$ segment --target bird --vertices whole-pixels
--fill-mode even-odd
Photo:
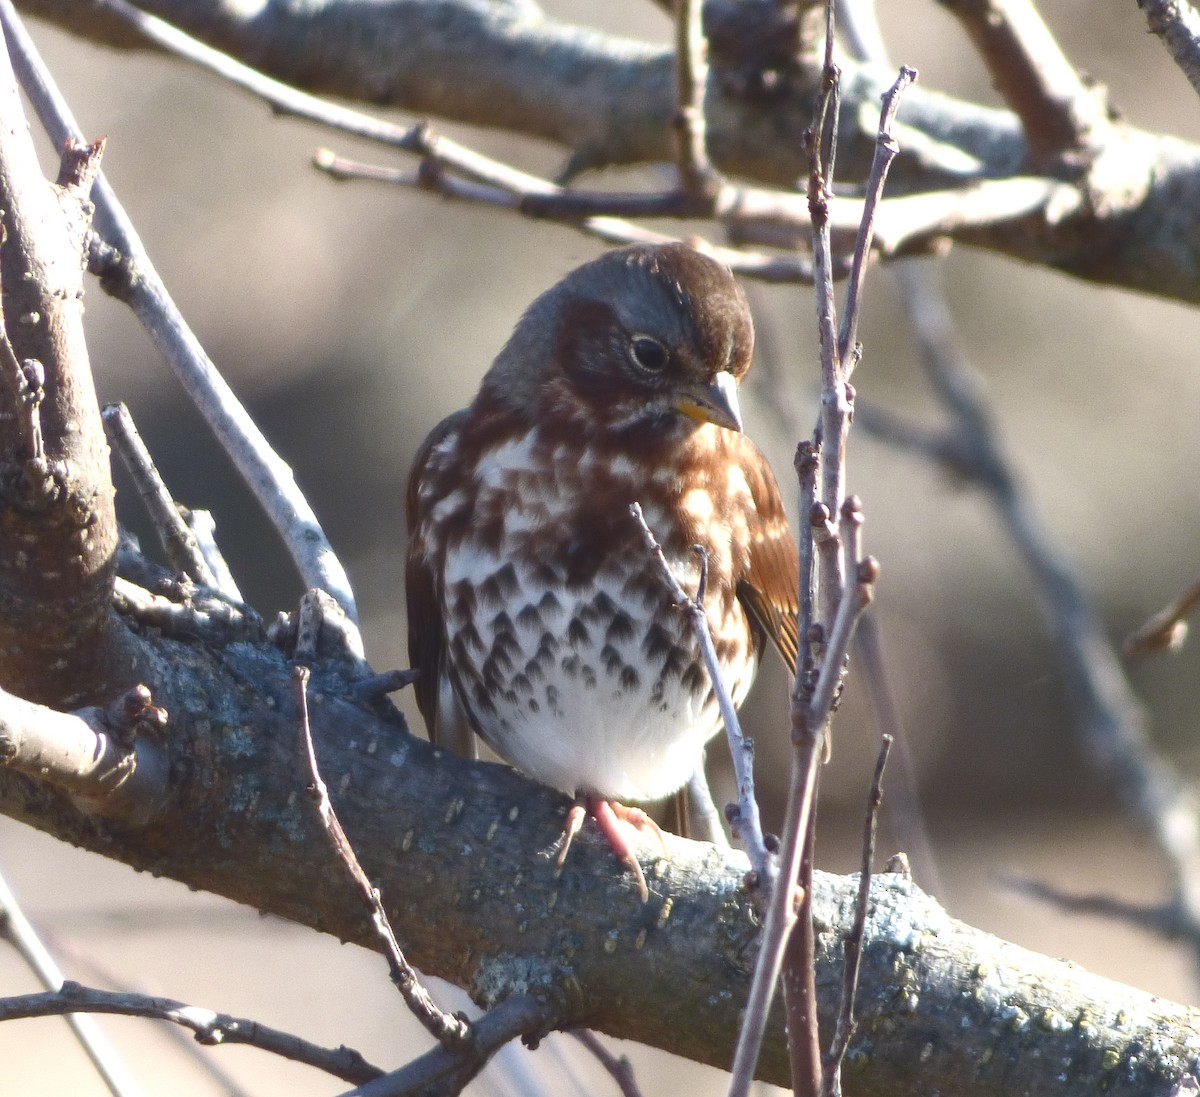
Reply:
[[[735,706],[744,701],[767,643],[794,669],[797,647],[797,554],[775,477],[762,451],[743,433],[736,389],[750,368],[755,335],[746,296],[727,266],[681,242],[612,249],[569,273],[530,305],[485,375],[472,404],[441,421],[419,449],[408,480],[406,583],[410,662],[417,671],[416,701],[435,744],[475,733],[506,761],[534,780],[577,798],[563,831],[558,862],[589,815],[633,874],[644,902],[649,890],[625,825],[658,830],[638,806],[679,791],[702,762],[705,745],[723,724],[694,630],[630,510],[636,502],[682,589],[695,595],[704,570],[703,604],[724,683]]]

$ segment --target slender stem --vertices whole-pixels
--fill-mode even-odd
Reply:
[[[882,796],[882,780],[893,741],[891,736],[883,735],[878,755],[865,814],[862,856],[854,919],[851,928],[844,941],[845,960],[841,1004],[829,1055],[825,1063],[825,1097],[841,1097],[841,1070],[849,1044],[856,1027],[854,1012],[868,908],[875,850],[878,815]]]
[[[21,908],[15,895],[4,878],[0,875],[0,929],[48,992],[59,992],[64,986],[64,974]],[[94,1018],[84,1013],[64,1012],[64,1019],[114,1097],[137,1097],[142,1091],[120,1055]]]
[[[0,998],[0,1021],[60,1015],[76,1012],[98,1013],[165,1020],[191,1030],[201,1042],[212,1045],[239,1044],[256,1047],[296,1062],[312,1066],[353,1084],[379,1077],[382,1072],[368,1062],[357,1052],[344,1046],[326,1049],[251,1019],[235,1017],[170,999],[133,993],[97,990],[67,980],[58,991]]]
[[[310,789],[323,826],[335,851],[370,911],[376,932],[384,947],[392,978],[413,1014],[426,1030],[443,1044],[452,1048],[467,1042],[471,1035],[470,1025],[462,1018],[448,1014],[434,1003],[401,950],[383,906],[379,890],[373,886],[361,866],[336,814],[318,767],[307,704],[307,686],[311,672],[307,667],[296,666],[293,673],[305,755],[312,780]]]
[[[854,355],[866,266],[874,234],[875,220],[892,160],[899,154],[899,146],[892,136],[891,131],[903,92],[917,79],[917,71],[904,65],[895,81],[884,96],[874,155],[865,192],[862,216],[856,242],[838,342],[838,358],[846,367],[847,380],[852,374],[858,358]]]
[[[205,560],[196,536],[184,521],[125,405],[120,403],[107,405],[101,412],[109,442],[121,456],[148,511],[171,565],[197,583],[213,588],[218,586],[217,579]]]
[[[1200,14],[1185,0],[1139,0],[1139,5],[1146,17],[1150,30],[1158,36],[1195,91],[1200,95]]]
[[[738,802],[729,823],[746,852],[758,881],[767,889],[771,886],[776,874],[776,868],[765,842],[754,788],[753,767],[754,742],[744,736],[717,657],[703,604],[699,599],[690,597],[682,588],[646,521],[640,504],[634,502],[629,511],[640,529],[648,551],[656,558],[675,599],[688,615],[720,709],[733,761],[738,788]]]

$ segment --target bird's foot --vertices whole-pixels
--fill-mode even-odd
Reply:
[[[579,832],[587,815],[592,816],[616,857],[632,869],[643,904],[649,897],[649,889],[628,832],[629,826],[638,831],[652,831],[666,856],[667,851],[664,835],[659,825],[642,810],[594,796],[585,796],[571,807],[565,820],[556,864],[562,866],[574,838]]]

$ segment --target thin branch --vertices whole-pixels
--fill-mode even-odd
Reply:
[[[845,436],[852,412],[837,337],[837,315],[831,266],[832,254],[829,219],[832,180],[822,160],[822,131],[816,128],[812,135],[812,164],[809,176],[808,193],[812,228],[821,383],[821,406],[815,439],[820,449],[817,500],[812,509],[800,518],[809,524],[817,554],[816,593],[813,623],[827,630],[835,615],[844,584],[836,523],[844,493],[845,457]],[[837,84],[836,70],[829,74],[822,98],[827,104]],[[816,110],[819,124],[828,107]]]
[[[65,982],[63,973],[33,926],[23,912],[15,895],[4,878],[0,874],[0,930],[48,991],[58,992]],[[103,1030],[90,1015],[77,1013],[64,1013],[64,1019],[114,1097],[135,1097],[142,1089]]]
[[[1040,880],[1009,876],[1002,881],[1006,886],[1027,897],[1052,906],[1060,913],[1072,916],[1080,915],[1105,918],[1142,931],[1152,931],[1168,939],[1188,940],[1193,936],[1194,928],[1185,921],[1181,921],[1179,905],[1173,901],[1166,904],[1122,900],[1109,893],[1083,894],[1070,893],[1055,885]]]
[[[0,1021],[61,1015],[75,1012],[98,1013],[165,1020],[192,1030],[199,1042],[206,1045],[239,1044],[255,1047],[287,1059],[313,1067],[355,1085],[382,1076],[380,1069],[366,1062],[358,1052],[345,1047],[327,1049],[255,1021],[194,1006],[168,998],[138,994],[110,992],[86,987],[67,980],[58,991],[0,998]]]
[[[1141,656],[1162,651],[1177,651],[1187,638],[1188,626],[1187,619],[1200,605],[1200,579],[1190,586],[1126,638],[1123,645],[1123,652],[1128,656]]]
[[[890,737],[894,744],[889,758],[892,790],[889,800],[889,829],[898,846],[917,865],[913,876],[934,894],[943,894],[936,861],[922,814],[919,784],[907,734],[902,722],[888,671],[882,632],[877,614],[863,614],[856,631],[853,659],[856,667],[856,679],[865,685],[876,728],[881,738]]]
[[[162,1026],[163,1035],[191,1062],[210,1079],[222,1097],[252,1097],[251,1093],[233,1077],[216,1056],[207,1053],[201,1042],[177,1025]],[[49,945],[75,967],[87,973],[90,982],[104,984],[112,992],[150,994],[146,987],[127,980],[97,959],[88,937],[80,948],[70,939],[48,932],[46,936]],[[175,930],[182,929],[178,910],[163,911],[163,922]],[[123,928],[129,925],[128,911],[112,914]],[[153,917],[142,922],[148,910],[140,904],[136,916],[143,926],[153,921]],[[206,929],[211,929],[213,920],[211,914],[198,917]],[[238,920],[239,913],[227,912],[231,920]],[[51,989],[60,989],[61,984]]]
[[[449,1097],[459,1094],[497,1052],[514,1039],[527,1037],[534,1041],[551,1029],[559,1012],[547,1000],[524,994],[514,994],[471,1023],[470,1040],[455,1047],[440,1045],[397,1070],[345,1093],[342,1097]]]
[[[205,596],[203,591],[195,589],[180,589],[179,584],[171,584],[171,597],[151,592],[119,574],[114,583],[112,602],[116,612],[133,623],[154,629],[166,637],[191,640],[202,639],[221,644],[242,640],[257,640],[264,636],[262,620],[252,611],[230,603],[218,596]]]
[[[102,411],[102,417],[110,444],[119,453],[150,516],[171,565],[195,582],[215,589],[218,584],[201,551],[197,539],[185,523],[125,405],[120,403],[107,405]]]
[[[670,567],[653,533],[647,525],[640,503],[630,505],[630,513],[640,529],[648,552],[655,558],[676,602],[689,618],[720,709],[733,762],[738,789],[738,801],[729,818],[731,828],[746,852],[757,881],[769,890],[775,878],[775,865],[765,843],[754,788],[753,767],[754,743],[743,735],[734,705],[729,695],[713,643],[703,603],[685,592]]]
[[[436,136],[420,171],[414,171],[362,163],[319,148],[314,155],[314,166],[340,181],[359,180],[429,190],[449,199],[487,205],[568,226],[596,238],[618,245],[638,242],[663,243],[679,239],[632,223],[626,216],[694,219],[710,212],[696,207],[694,200],[676,191],[645,193],[593,192],[569,190],[497,162],[489,180],[463,179],[441,167],[458,168],[445,153],[462,147]],[[812,284],[812,264],[802,256],[765,254],[718,245],[691,235],[687,242],[722,262],[738,275],[769,283]],[[716,201],[717,214],[726,207],[724,195],[729,197],[729,209],[736,212],[743,190],[726,187]],[[849,261],[839,257],[833,261],[834,276],[841,279],[849,271]],[[478,154],[471,154],[472,167],[480,168]],[[737,217],[733,212],[724,223],[733,224]],[[789,197],[780,191],[780,206]]]
[[[859,565],[858,574],[841,601],[810,704],[793,706],[794,717],[799,710],[799,725],[792,726],[795,752],[779,860],[779,883],[771,895],[733,1065],[729,1097],[744,1097],[748,1093],[768,1012],[782,968],[785,948],[796,918],[796,896],[791,883],[796,880],[813,810],[817,774],[828,734],[833,699],[856,621],[870,601],[878,572],[878,564],[870,556]]]
[[[851,375],[856,361],[854,355],[867,259],[872,245],[876,211],[879,206],[892,160],[899,154],[899,146],[891,134],[902,94],[918,78],[916,69],[904,66],[894,83],[884,96],[877,137],[876,150],[868,180],[838,340],[838,358],[844,365],[847,380]]]
[[[303,665],[294,668],[295,693],[308,768],[312,781],[310,789],[324,831],[371,914],[371,921],[382,945],[392,979],[412,1013],[428,1032],[448,1048],[455,1049],[472,1039],[472,1027],[460,1016],[454,1016],[440,1009],[427,992],[401,950],[382,902],[380,892],[370,881],[362,867],[339,821],[318,767],[308,714],[307,687],[311,672]]]
[[[1200,16],[1187,0],[1138,0],[1138,5],[1146,16],[1150,30],[1158,36],[1195,91],[1200,95]]]
[[[816,677],[816,665],[813,651],[815,610],[816,559],[814,538],[802,528],[798,548],[799,561],[798,624],[799,647],[793,687],[794,695],[800,696],[805,704],[810,700]],[[800,512],[803,521],[810,522],[815,509],[820,457],[820,450],[813,442],[805,440],[798,444],[794,460],[794,467],[799,488]]]
[[[283,540],[305,584],[328,590],[356,623],[357,612],[350,584],[309,504],[296,485],[290,468],[271,448],[189,328],[152,265],[138,235],[103,174],[98,175],[92,190],[96,224],[106,244],[92,246],[88,267],[100,275],[104,288],[130,305],[212,429]],[[56,147],[82,140],[79,128],[9,0],[0,0],[0,18],[15,71],[41,122]]]
[[[234,603],[244,604],[244,599],[216,539],[216,522],[210,511],[202,509],[181,508],[182,516],[198,547],[201,555],[215,580],[215,588]]]
[[[840,1097],[842,1090],[842,1064],[856,1028],[855,1007],[870,894],[879,807],[882,800],[882,780],[893,741],[890,735],[883,735],[877,759],[865,815],[862,856],[854,920],[843,944],[845,959],[840,1007],[828,1058],[824,1064],[825,1088],[826,1097]]]
[[[644,1097],[637,1083],[632,1065],[626,1056],[617,1056],[608,1050],[593,1031],[588,1029],[571,1030],[572,1035],[597,1059],[617,1084],[622,1097]]]

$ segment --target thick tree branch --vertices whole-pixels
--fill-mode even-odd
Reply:
[[[488,1007],[515,993],[538,995],[550,1004],[556,1024],[583,1024],[727,1067],[758,941],[758,918],[742,881],[749,865],[740,854],[668,837],[671,859],[647,865],[652,899],[644,905],[603,844],[583,841],[561,873],[551,859],[568,802],[505,768],[449,757],[341,699],[346,684],[319,669],[310,692],[313,736],[338,812],[367,872],[388,899],[388,912],[409,957],[422,971],[455,981]],[[1019,949],[955,922],[904,876],[878,878],[866,931],[858,1033],[846,1063],[846,1088],[859,1093],[920,1094],[1091,1094],[1102,1084],[1115,1096],[1154,1092],[1197,1064],[1183,1041],[1200,1038],[1200,1015]],[[164,744],[172,798],[148,822],[99,818],[47,783],[9,772],[0,774],[0,810],[89,849],[374,948],[377,937],[309,805],[290,665],[275,649],[243,642],[225,648],[154,639],[158,670],[148,683],[172,717]],[[832,1021],[840,986],[842,938],[852,920],[856,881],[817,875],[814,898],[818,943],[818,985],[825,1022]],[[763,1076],[782,1083],[788,1070],[779,1016],[775,1016],[760,1065]]]
[[[37,699],[67,696],[77,701],[115,683],[114,650],[104,642],[111,621],[107,606],[115,564],[116,524],[107,456],[82,328],[82,257],[89,189],[97,167],[100,147],[66,150],[62,185],[52,186],[43,178],[21,111],[14,75],[4,52],[0,59],[0,200],[3,238],[0,250],[0,420],[13,424],[0,441],[0,683]]]
[[[544,138],[569,149],[574,172],[584,167],[673,160],[674,62],[672,50],[613,37],[546,19],[531,1],[483,5],[465,0],[348,0],[311,7],[272,4],[252,11],[215,1],[148,0],[144,7],[271,75],[306,89]],[[1200,148],[1109,120],[1063,61],[1042,71],[1041,103],[1056,103],[1061,133],[1086,146],[1082,176],[1077,155],[1054,161],[1052,171],[1071,177],[1041,180],[1045,199],[984,225],[947,216],[944,235],[1098,281],[1191,301],[1200,300]],[[769,96],[751,93],[744,66],[768,62],[722,48],[713,50],[707,113],[708,150],[718,170],[775,185],[791,186],[806,170],[802,149],[820,66],[806,61],[774,70]],[[896,135],[905,150],[893,172],[894,186],[912,192],[944,191],[965,180],[1003,180],[1030,170],[1029,150],[1018,117],[915,88],[906,98]],[[846,179],[865,179],[875,134],[861,124],[892,80],[892,73],[876,65],[847,63],[842,78],[841,165]],[[97,40],[133,44],[129,29],[97,5],[78,0],[25,0],[21,7]],[[1009,53],[1027,65],[1054,53],[1031,49],[1029,35],[1015,35]],[[706,22],[725,10],[725,0],[708,0]],[[879,230],[881,243],[888,241],[886,203]],[[955,205],[944,196],[938,202],[952,214]]]

